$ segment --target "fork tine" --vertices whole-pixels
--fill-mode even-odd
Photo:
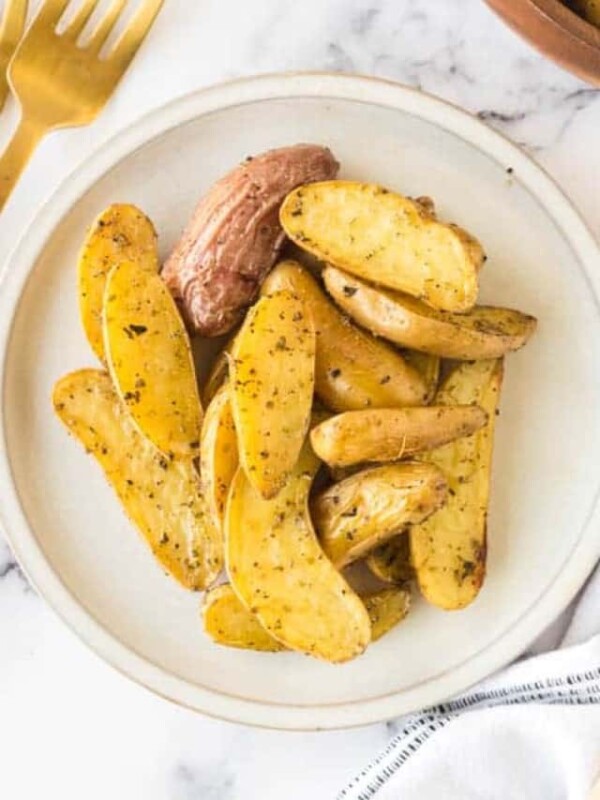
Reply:
[[[27,12],[28,0],[8,0],[5,7],[0,28],[0,38],[5,39],[16,44],[21,37],[25,26]]]
[[[117,63],[121,69],[125,70],[134,57],[145,38],[162,7],[164,0],[145,0],[137,12],[109,55],[110,60]]]
[[[9,90],[7,78],[7,68],[11,58],[22,36],[25,27],[27,11],[28,0],[7,0],[0,25],[0,111],[4,106]]]
[[[34,21],[35,25],[41,25],[45,26],[56,25],[62,16],[70,0],[43,0],[37,15]]]
[[[79,9],[72,21],[65,30],[63,35],[68,36],[76,40],[79,36],[96,8],[100,0],[86,0]]]
[[[114,0],[106,13],[106,14],[93,32],[88,47],[92,53],[98,53],[108,37],[122,12],[127,0]]]

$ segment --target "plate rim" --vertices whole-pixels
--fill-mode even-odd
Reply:
[[[455,135],[495,161],[514,170],[513,179],[521,182],[553,221],[579,259],[584,276],[598,304],[600,295],[600,275],[592,267],[600,252],[592,234],[574,206],[552,178],[519,147],[462,108],[413,88],[380,78],[322,72],[293,72],[247,77],[190,92],[142,116],[100,146],[68,175],[32,218],[0,271],[0,384],[6,393],[6,366],[15,314],[32,268],[49,237],[69,210],[106,172],[157,136],[209,113],[245,103],[305,97],[354,101],[383,106],[414,115]],[[375,723],[434,704],[473,685],[517,657],[570,602],[591,571],[600,554],[600,539],[596,542],[592,529],[600,514],[597,494],[586,522],[563,571],[509,631],[458,667],[413,688],[374,699],[292,707],[233,697],[186,681],[138,654],[107,629],[72,595],[45,557],[26,518],[12,474],[7,445],[4,406],[2,402],[0,433],[0,485],[5,488],[0,514],[0,525],[18,561],[37,592],[85,645],[122,674],[172,702],[219,719],[266,728],[312,731],[354,727]]]

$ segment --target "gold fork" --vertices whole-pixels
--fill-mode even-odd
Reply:
[[[106,56],[100,57],[101,51],[123,10],[128,0],[114,0],[84,46],[77,42],[100,0],[84,0],[73,19],[61,33],[57,33],[57,26],[71,0],[43,0],[40,10],[18,47],[9,67],[9,83],[21,106],[21,120],[14,136],[0,160],[0,211],[4,205],[40,139],[51,130],[88,124],[99,114],[142,43],[163,4],[163,0],[144,0],[116,44]]]
[[[0,25],[0,111],[4,105],[8,92],[7,70],[11,58],[24,31],[27,13],[28,0],[7,0]]]

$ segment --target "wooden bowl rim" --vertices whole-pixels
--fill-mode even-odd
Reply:
[[[500,18],[532,45],[558,64],[575,74],[583,80],[600,87],[600,29],[578,15],[574,11],[559,0],[486,0],[489,7],[498,14]]]

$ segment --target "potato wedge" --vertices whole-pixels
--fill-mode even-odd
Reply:
[[[420,589],[429,602],[443,609],[451,610],[463,608],[473,601],[481,588],[485,574],[486,552],[486,526],[495,420],[503,372],[502,359],[463,363],[449,374],[437,395],[435,403],[479,403],[488,413],[488,423],[473,436],[455,441],[424,456],[443,471],[448,481],[449,495],[446,506],[430,519],[412,527],[409,533],[411,557]]]
[[[370,641],[370,621],[364,605],[324,554],[314,532],[307,507],[310,486],[320,464],[307,443],[302,449],[297,463],[285,486],[273,500],[266,500],[257,493],[241,467],[237,472],[230,491],[226,515],[226,566],[230,581],[240,599],[271,635],[287,647],[333,663],[342,663],[362,653]]]
[[[418,297],[434,308],[455,312],[466,312],[476,303],[478,288],[478,271],[484,260],[483,250],[479,242],[458,226],[440,223],[418,202],[374,184],[345,181],[324,181],[300,187],[289,194],[281,207],[280,217],[283,228],[293,242],[322,260],[374,283]]]
[[[345,412],[332,417],[312,429],[310,435],[312,446],[319,457],[331,467],[345,467],[366,462],[396,461],[426,450],[432,449],[459,438],[471,435],[487,423],[487,414],[477,405],[445,406],[436,406],[417,408],[391,409],[373,409]]]
[[[228,354],[229,348],[225,347],[216,357],[212,365],[207,378],[205,382],[202,394],[202,401],[206,409],[214,397],[225,382],[228,376],[229,367],[228,360]]]
[[[114,204],[105,209],[94,221],[87,234],[78,259],[78,290],[80,315],[85,334],[94,352],[101,361],[105,362],[104,344],[102,325],[102,310],[106,280],[109,272],[114,265],[123,261],[132,261],[152,272],[158,272],[159,262],[157,248],[157,234],[150,220],[137,207],[127,204]]]
[[[223,521],[228,492],[239,463],[236,431],[229,396],[229,387],[225,385],[218,390],[207,408],[204,418],[201,437],[200,456],[200,468],[201,482],[213,523],[221,531],[223,527]]]
[[[273,498],[284,485],[296,462],[308,429],[314,388],[315,356],[315,333],[310,316],[306,313],[304,303],[289,291],[281,291],[261,298],[249,312],[233,346],[230,361],[230,400],[237,433],[240,461],[251,483],[264,498]]]
[[[202,411],[189,338],[174,301],[159,275],[144,269],[135,263],[122,261],[112,269],[107,279],[103,316],[105,349],[110,373],[120,396],[142,433],[169,457],[197,457],[200,444]]]
[[[223,584],[208,591],[205,595],[202,610],[205,631],[216,643],[232,647],[267,652],[280,652],[287,649],[264,629],[258,620],[241,602],[229,584]],[[385,590],[361,598],[369,615],[372,628],[372,642],[380,638],[403,619],[408,612],[410,604],[410,593],[406,588],[384,589]]]
[[[426,384],[427,388],[426,403],[430,403],[436,394],[440,378],[441,364],[441,360],[438,356],[407,349],[402,351],[402,355],[406,362],[420,373]]]
[[[323,276],[326,288],[335,300],[352,319],[377,335],[402,346],[446,358],[460,360],[475,360],[497,358],[524,346],[536,329],[537,320],[533,317],[512,309],[487,306],[475,307],[463,315],[434,310],[411,296],[374,287],[340,270],[329,267],[324,270]]]
[[[426,402],[428,389],[421,375],[406,363],[399,353],[351,324],[331,303],[309,272],[297,262],[287,261],[280,263],[267,278],[262,288],[263,295],[282,290],[291,291],[301,298],[312,315],[317,337],[315,373],[315,390],[324,404],[333,410],[338,411],[371,407],[391,407],[421,405]]]
[[[414,578],[414,571],[410,562],[410,551],[409,536],[405,532],[386,542],[375,549],[366,557],[366,564],[370,571],[380,580],[386,583],[398,585],[403,585],[410,581]]]
[[[245,607],[229,584],[223,584],[209,590],[204,597],[202,607],[202,614],[205,631],[214,642],[231,647],[268,652],[280,652],[287,648],[271,636],[262,626],[256,617]]]
[[[405,618],[409,611],[410,605],[410,589],[406,587],[397,587],[382,590],[378,592],[362,598],[370,618],[371,624],[371,639],[374,643],[387,633]]]
[[[222,567],[223,553],[222,536],[212,525],[199,486],[199,479],[191,461],[169,461],[140,433],[120,401],[107,373],[98,370],[84,369],[65,376],[54,385],[53,400],[55,412],[71,433],[97,460],[120,500],[127,515],[138,528],[161,566],[185,587],[194,590],[203,589],[215,579]]]
[[[373,468],[357,473],[317,494],[311,503],[311,514],[323,549],[330,560],[340,568],[363,556],[375,547],[401,531],[408,525],[421,521],[440,508],[446,499],[447,483],[441,471],[429,464],[408,462]]]

